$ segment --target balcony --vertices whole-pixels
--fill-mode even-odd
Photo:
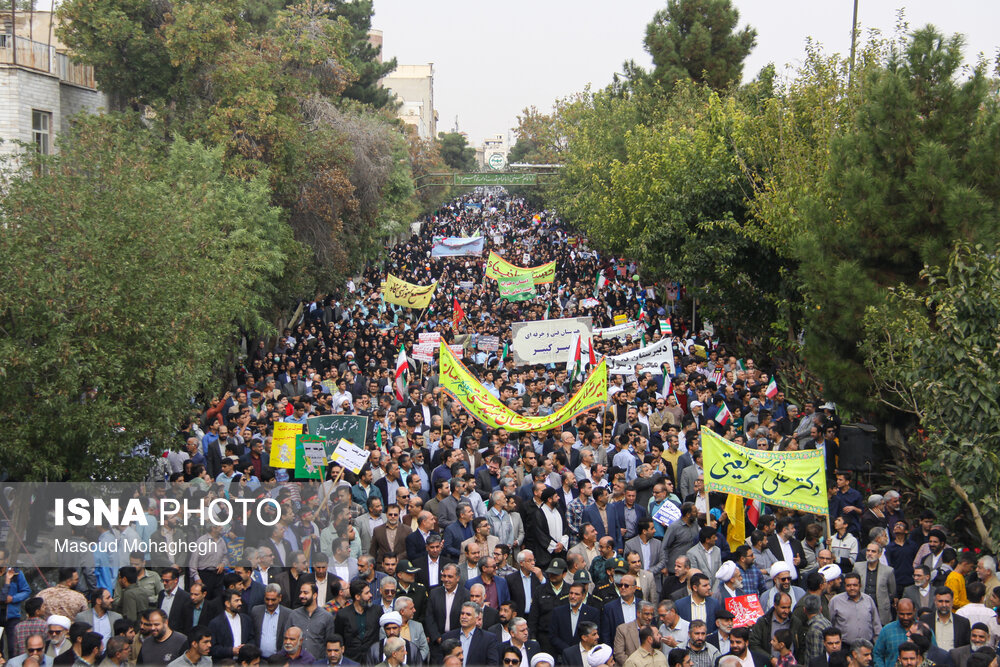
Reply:
[[[9,34],[0,34],[0,64],[16,65],[30,69],[55,75],[63,82],[95,90],[97,86],[94,75],[93,66],[74,64],[67,53],[57,52],[56,48],[45,43],[35,41],[19,36],[15,39]]]

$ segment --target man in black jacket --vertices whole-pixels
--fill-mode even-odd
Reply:
[[[349,591],[353,604],[339,611],[334,620],[334,632],[345,638],[344,655],[359,663],[365,662],[370,648],[378,640],[379,628],[378,624],[379,610],[371,605],[372,594],[368,583],[357,579],[351,582]]]

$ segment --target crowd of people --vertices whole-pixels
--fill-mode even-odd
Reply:
[[[275,342],[251,348],[228,390],[184,422],[177,441],[154,471],[151,498],[272,498],[281,508],[280,521],[264,532],[234,523],[189,536],[221,547],[211,554],[179,554],[169,567],[148,567],[150,553],[124,553],[111,563],[83,558],[32,584],[0,554],[0,606],[5,611],[4,655],[10,667],[161,665],[173,667],[276,664],[544,667],[564,666],[617,667],[997,667],[999,584],[993,556],[954,548],[933,513],[903,506],[898,491],[862,496],[850,472],[837,470],[840,422],[833,404],[818,399],[792,403],[765,390],[772,378],[749,359],[742,361],[675,311],[677,297],[641,284],[635,265],[596,253],[548,212],[535,212],[504,193],[479,191],[443,207],[337,294],[306,304],[302,317]],[[437,365],[411,358],[418,332],[439,332],[443,343],[461,344],[465,365],[509,408],[530,417],[555,413],[581,385],[562,365],[520,366],[505,350],[514,322],[589,315],[595,327],[610,327],[618,314],[635,321],[642,310],[642,336],[593,340],[597,355],[614,355],[671,336],[676,363],[674,376],[652,368],[610,377],[607,406],[547,431],[520,433],[490,428],[474,419],[438,385]],[[707,427],[739,445],[760,450],[823,449],[830,474],[829,533],[826,518],[776,506],[748,505],[746,543],[729,544],[726,496],[705,488],[700,428]],[[367,415],[369,460],[357,475],[331,462],[323,482],[296,481],[294,470],[270,467],[272,425],[327,414]],[[531,300],[507,302],[483,272],[490,249],[522,267],[556,261],[556,279]],[[423,312],[383,302],[378,288],[389,273],[415,284],[439,283],[433,301]],[[431,258],[434,236],[485,236],[483,256]],[[189,530],[173,516],[160,521],[151,502],[149,540],[172,540]],[[412,369],[404,397],[396,397],[393,375],[401,345]],[[113,540],[132,529],[126,525],[104,527]],[[658,510],[670,503],[680,518],[668,522]],[[498,347],[480,350],[479,338],[496,336]],[[724,409],[733,416],[722,425],[713,419]],[[456,324],[454,299],[465,314]]]

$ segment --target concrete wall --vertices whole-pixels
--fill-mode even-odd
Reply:
[[[403,103],[398,113],[399,117],[408,123],[415,125],[421,138],[426,139],[436,137],[437,131],[433,92],[433,64],[425,65],[399,65],[396,70],[382,79],[382,86],[393,91],[399,100]]]
[[[9,154],[19,152],[16,141],[32,143],[32,110],[51,112],[50,145],[54,151],[58,135],[68,130],[70,118],[82,110],[97,112],[107,106],[104,93],[64,83],[55,75],[14,66],[0,66],[0,138],[3,142],[0,146],[0,153]]]

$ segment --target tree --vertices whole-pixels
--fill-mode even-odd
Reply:
[[[471,172],[476,170],[475,149],[469,146],[465,135],[455,132],[446,133],[441,131],[438,136],[438,146],[442,158],[449,167],[460,172]]]
[[[148,470],[149,458],[173,443],[179,418],[190,410],[190,398],[213,387],[213,375],[234,348],[237,334],[266,331],[264,316],[286,271],[297,268],[302,249],[293,239],[280,209],[270,206],[268,185],[261,179],[239,180],[224,173],[221,151],[179,139],[167,145],[142,128],[135,115],[112,115],[100,118],[81,116],[55,158],[25,155],[22,166],[6,181],[0,211],[5,221],[0,240],[0,419],[6,427],[0,450],[5,470],[19,479],[138,479]]]
[[[348,48],[346,52],[346,62],[352,70],[356,78],[343,92],[344,97],[378,108],[394,108],[396,104],[394,93],[378,84],[383,77],[395,70],[397,63],[395,58],[381,63],[381,48],[371,44],[368,34],[371,29],[371,20],[374,12],[372,0],[336,0],[329,5],[332,16],[344,19],[349,27]]]
[[[927,483],[917,483],[914,489],[941,512],[947,507],[949,518],[960,515],[962,505],[969,511],[973,531],[988,551],[1000,544],[1000,407],[1000,257],[995,248],[959,244],[949,257],[946,270],[927,267],[920,275],[927,288],[919,291],[903,283],[886,291],[885,297],[867,308],[864,318],[864,357],[879,399],[889,408],[913,416],[921,430],[911,429],[911,436],[896,454],[899,459],[918,462]]]
[[[962,38],[945,39],[931,27],[918,30],[905,45],[893,49],[885,67],[872,68],[861,83],[860,102],[846,124],[838,128],[829,144],[829,165],[819,182],[794,203],[804,219],[803,233],[787,239],[800,263],[798,273],[806,303],[806,359],[823,379],[829,396],[855,407],[866,405],[870,384],[858,347],[862,332],[858,325],[866,307],[878,302],[883,289],[900,284],[918,286],[923,266],[944,266],[955,241],[994,239],[1000,229],[1000,154],[995,150],[1000,134],[1000,115],[982,64],[960,79]]]
[[[735,33],[740,15],[729,0],[668,0],[667,7],[657,12],[646,30],[645,47],[652,57],[655,68],[652,76],[666,89],[671,90],[677,81],[686,79],[705,84],[718,91],[724,90],[740,81],[744,60],[756,44],[756,30],[748,26]]]

